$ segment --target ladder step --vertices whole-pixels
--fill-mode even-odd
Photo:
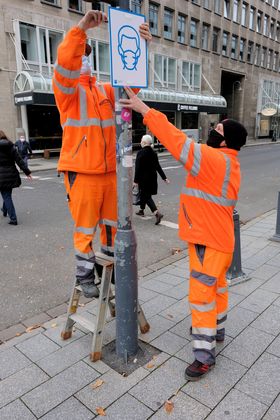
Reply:
[[[113,264],[114,262],[114,257],[107,256],[107,255],[100,252],[96,252],[95,255],[96,261],[99,265],[103,266],[107,266]]]
[[[92,332],[96,331],[95,330],[95,324],[90,320],[86,318],[81,315],[77,314],[73,314],[69,316],[70,319],[74,321],[74,322],[79,324],[83,327]]]

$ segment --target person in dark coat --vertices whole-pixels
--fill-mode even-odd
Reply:
[[[146,204],[154,214],[156,218],[155,225],[159,224],[163,216],[157,208],[152,198],[152,195],[156,195],[158,187],[157,180],[157,171],[165,182],[170,183],[166,176],[159,163],[157,155],[152,148],[153,142],[151,135],[144,135],[141,140],[141,145],[142,149],[137,154],[135,165],[134,185],[138,186],[140,194],[140,210],[136,214],[144,217],[144,212]]]
[[[15,162],[30,180],[31,178],[31,172],[20,156],[15,146],[7,137],[4,132],[0,130],[0,192],[2,196],[3,200],[3,206],[1,210],[5,218],[8,214],[10,218],[9,225],[17,225],[17,218],[12,198],[12,189],[20,186],[21,182],[20,175],[16,167]]]
[[[27,167],[28,165],[28,161],[29,155],[31,156],[33,152],[32,151],[30,144],[26,141],[24,136],[21,135],[19,139],[15,142],[15,146],[17,147],[18,152],[26,165]]]

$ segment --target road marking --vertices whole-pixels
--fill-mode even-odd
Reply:
[[[40,176],[39,180],[50,180],[55,179],[53,177],[49,177],[41,178]]]
[[[163,220],[161,220],[160,224],[174,229],[178,229],[179,227],[179,225],[175,223]]]
[[[26,186],[22,186],[22,189],[34,189],[34,187]]]
[[[174,169],[178,168],[182,168],[182,165],[179,165],[175,166],[171,166],[162,168],[163,170]]]

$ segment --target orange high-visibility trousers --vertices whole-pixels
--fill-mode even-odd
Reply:
[[[76,262],[76,277],[78,282],[82,283],[91,282],[94,278],[94,269],[95,257],[92,243],[96,232],[98,224],[100,229],[101,252],[111,256],[114,256],[114,241],[117,225],[117,198],[116,175],[114,172],[105,174],[86,174],[71,172],[65,172],[64,178],[68,199],[70,212],[75,223],[73,236],[74,242]]]
[[[226,273],[232,261],[232,253],[224,253],[205,246],[193,244],[189,243],[190,284],[189,301],[192,317],[193,350],[196,359],[205,364],[212,364],[215,360],[215,354],[216,338],[223,339],[225,332],[225,322],[227,318],[228,300],[228,290],[226,277]]]

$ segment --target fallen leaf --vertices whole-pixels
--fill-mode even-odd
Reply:
[[[22,333],[16,333],[16,337],[21,336]]]
[[[39,328],[42,326],[39,324],[34,324],[34,325],[27,328],[26,331],[28,333],[34,330],[35,329]]]
[[[173,411],[174,407],[174,403],[171,401],[167,400],[164,405],[165,411],[169,414]]]
[[[53,323],[52,325],[51,323],[51,328],[53,328],[57,327],[57,323]]]
[[[104,382],[102,379],[99,379],[90,386],[94,389],[95,389],[101,386]]]
[[[103,408],[101,407],[97,407],[96,410],[97,414],[101,416],[106,416],[106,414]]]
[[[168,314],[166,315],[170,318],[174,318],[174,316],[170,314]]]
[[[83,303],[79,303],[78,306],[80,307],[84,307],[86,305]]]
[[[59,249],[62,250],[66,248],[64,246],[60,246]]]
[[[149,369],[153,368],[155,365],[153,363],[149,363],[149,365],[148,363],[146,367]]]

